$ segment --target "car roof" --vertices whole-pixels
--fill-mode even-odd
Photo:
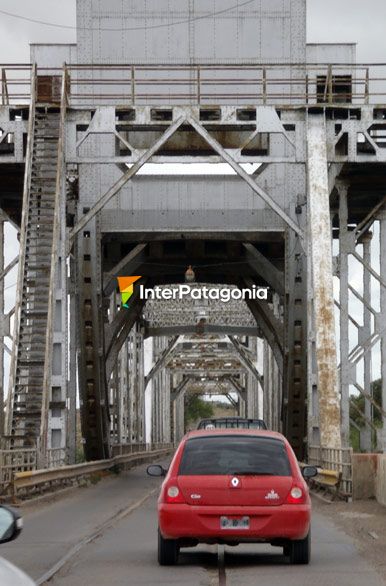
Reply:
[[[242,428],[227,428],[223,429],[216,429],[210,430],[206,429],[194,430],[189,432],[185,435],[183,439],[185,440],[197,437],[207,437],[229,435],[238,436],[242,435],[263,437],[267,438],[276,439],[283,441],[287,443],[286,439],[281,433],[269,430],[248,429]]]
[[[234,421],[263,421],[263,419],[259,418],[252,418],[237,416],[217,416],[219,417],[214,417],[204,418],[200,420],[200,423],[206,421],[231,420]]]

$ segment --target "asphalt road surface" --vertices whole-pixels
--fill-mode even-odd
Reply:
[[[157,561],[157,536],[156,495],[154,491],[159,484],[159,480],[147,478],[143,466],[124,474],[104,480],[92,487],[78,490],[57,502],[24,511],[26,529],[20,539],[1,549],[1,555],[15,563],[37,580],[60,561],[63,565],[48,583],[53,586],[174,586],[310,586],[381,586],[385,584],[376,572],[359,554],[349,537],[335,528],[332,522],[318,513],[314,513],[312,527],[312,560],[310,566],[291,566],[280,549],[262,545],[241,545],[237,547],[202,546],[182,550],[178,565],[174,567],[159,567]],[[108,522],[114,515],[116,520]]]

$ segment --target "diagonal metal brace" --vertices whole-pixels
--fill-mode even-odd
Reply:
[[[149,372],[147,376],[145,376],[145,388],[150,381],[165,364],[178,343],[180,336],[177,335],[172,338],[166,348],[162,353],[160,357]]]
[[[231,384],[234,388],[235,390],[242,399],[245,400],[246,394],[246,389],[243,387],[241,385],[234,377],[230,376],[229,375],[228,379]]]
[[[0,282],[4,279],[7,274],[18,264],[19,260],[19,255],[17,255],[4,269],[0,274]]]
[[[250,187],[253,191],[255,193],[260,196],[269,207],[291,228],[303,239],[304,235],[301,229],[292,219],[271,197],[268,193],[261,188],[221,145],[217,140],[213,138],[207,130],[192,116],[188,116],[187,121],[208,144],[219,154]]]
[[[134,270],[142,263],[145,257],[144,253],[147,247],[147,243],[140,243],[132,250],[120,261],[116,264],[114,268],[105,275],[103,282],[104,294],[107,298],[117,287],[116,278],[123,275],[124,273],[132,275]]]
[[[259,383],[263,386],[263,379],[254,364],[245,351],[241,343],[233,336],[227,336],[234,347],[239,357],[240,361],[245,367]]]
[[[246,251],[248,262],[256,271],[278,294],[283,295],[285,294],[284,279],[283,273],[276,268],[267,258],[250,243],[243,243],[243,246]]]
[[[191,378],[189,375],[184,377],[171,393],[171,402],[173,402],[180,396],[181,392],[185,389],[186,385],[190,382]]]
[[[135,176],[138,172],[148,161],[168,140],[186,120],[186,116],[180,116],[165,132],[132,166],[94,205],[82,218],[71,231],[69,235],[70,245],[75,237],[88,223],[97,213],[101,211],[104,207],[118,192],[130,179]]]

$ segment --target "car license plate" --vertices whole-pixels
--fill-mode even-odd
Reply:
[[[221,516],[220,519],[220,523],[221,529],[249,529],[249,517],[245,516],[237,518],[230,518],[225,516]]]

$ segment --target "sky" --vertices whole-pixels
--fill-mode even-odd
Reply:
[[[386,62],[386,37],[385,33],[386,7],[384,0],[353,0],[307,0],[307,32],[308,42],[358,42],[357,61],[368,62],[377,61]],[[0,14],[0,62],[29,62],[29,42],[46,42],[50,43],[75,42],[76,38],[75,31],[58,29],[22,21]],[[75,0],[0,0],[0,10],[11,12],[31,18],[75,27]],[[107,6],[109,0],[105,0]]]
[[[307,42],[357,42],[357,62],[386,62],[386,36],[385,32],[386,14],[386,0],[313,0],[307,0]],[[0,14],[0,63],[29,63],[29,42],[57,43],[76,42],[75,30],[60,29],[29,22]],[[75,11],[76,1],[70,0],[0,0],[0,10],[15,13],[24,17],[75,27],[76,16]],[[8,227],[6,234],[6,262],[10,262],[17,252],[17,243],[14,231]],[[6,280],[6,310],[10,308],[14,300],[14,285],[17,273],[13,271]],[[351,270],[351,283],[360,286],[361,272],[352,263]],[[379,366],[379,350],[374,355],[374,377],[378,376]],[[352,303],[355,316],[360,313],[359,303]],[[109,0],[105,0],[107,7]]]

